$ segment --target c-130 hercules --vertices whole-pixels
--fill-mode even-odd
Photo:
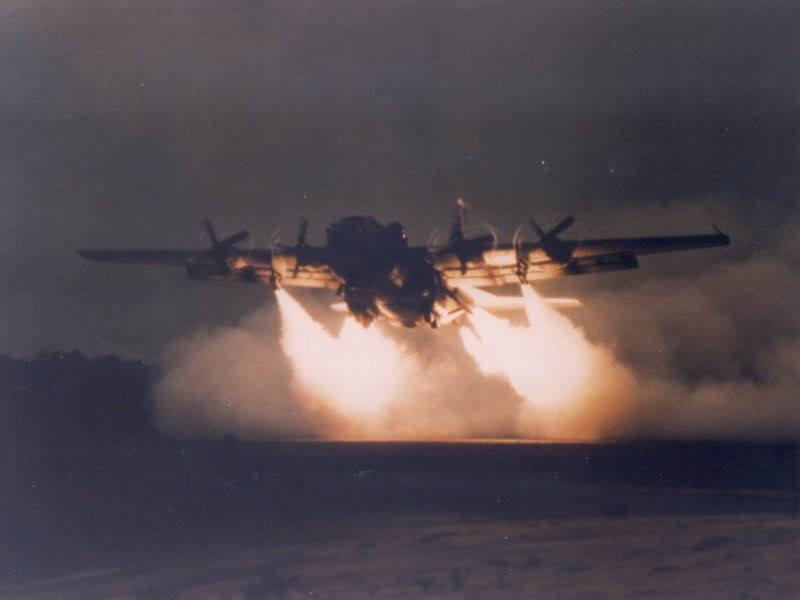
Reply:
[[[729,245],[729,237],[715,228],[716,234],[661,237],[563,240],[558,236],[575,222],[573,217],[568,217],[546,232],[532,218],[529,223],[539,238],[536,242],[522,241],[519,228],[512,243],[497,244],[492,234],[469,238],[464,235],[465,203],[459,199],[448,243],[439,247],[409,246],[403,226],[397,221],[384,226],[370,217],[354,216],[345,218],[327,228],[326,246],[313,246],[306,243],[308,220],[302,219],[296,244],[268,249],[241,249],[236,245],[248,238],[248,232],[242,230],[220,241],[209,221],[205,223],[212,248],[204,250],[78,250],[81,255],[92,260],[125,264],[182,266],[192,279],[218,279],[262,283],[278,288],[300,287],[329,288],[345,301],[333,307],[345,310],[366,327],[375,319],[385,319],[393,324],[411,327],[424,323],[434,327],[448,323],[478,306],[501,309],[519,307],[514,298],[487,293],[474,288],[530,283],[538,280],[600,272],[638,268],[637,255]],[[557,306],[580,305],[578,301],[567,299],[548,299]]]

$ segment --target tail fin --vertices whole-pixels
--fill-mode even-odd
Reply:
[[[459,198],[456,203],[456,210],[454,220],[451,227],[450,240],[450,244],[458,244],[464,240],[464,236],[465,208],[466,206],[463,198]]]

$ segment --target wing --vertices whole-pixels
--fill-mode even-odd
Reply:
[[[91,250],[78,250],[79,254],[85,258],[95,261],[124,264],[183,266],[189,261],[212,256],[208,250],[155,250],[151,249],[133,250],[114,250],[95,249]]]
[[[327,254],[324,248],[305,246],[298,252],[296,248],[284,248],[273,253],[271,259],[271,265],[278,283],[282,287],[306,287],[336,289],[343,283],[333,272],[327,259]]]
[[[730,238],[718,230],[716,234],[701,235],[607,239],[600,239],[581,241],[565,241],[573,250],[573,257],[578,258],[589,256],[601,256],[625,254],[638,255],[725,246],[730,244]]]
[[[446,249],[431,253],[434,266],[450,280],[476,286],[495,286],[591,273],[639,268],[637,255],[671,252],[729,245],[730,241],[728,236],[718,231],[714,234],[704,235],[600,239],[586,240],[557,240],[560,245],[557,253],[540,242],[519,244],[516,248],[513,244],[502,244],[482,250],[481,259],[470,261],[463,265],[455,253]],[[558,254],[559,259],[554,259],[553,254]]]
[[[91,260],[110,263],[155,266],[173,266],[184,267],[189,277],[195,279],[208,279],[266,283],[289,287],[310,287],[336,289],[340,284],[328,265],[322,249],[306,247],[301,254],[289,247],[274,251],[268,249],[230,250],[223,255],[207,250],[184,250],[162,249],[120,250],[95,249],[77,251],[82,256]]]

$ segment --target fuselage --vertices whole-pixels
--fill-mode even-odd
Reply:
[[[411,328],[421,322],[436,324],[452,295],[442,276],[432,264],[429,253],[423,249],[410,249],[403,227],[397,222],[384,226],[369,217],[348,217],[330,226],[327,231],[326,261],[341,283],[338,292],[347,304],[351,314],[360,322],[366,325],[376,318],[384,318]]]
[[[276,286],[286,285],[315,287],[314,274],[321,268],[328,269],[335,284],[326,283],[344,300],[351,315],[360,323],[367,325],[377,318],[387,319],[394,324],[411,327],[424,323],[434,326],[451,319],[459,310],[463,312],[461,304],[464,297],[448,287],[444,277],[433,265],[430,254],[426,249],[409,247],[403,227],[397,222],[384,226],[370,217],[353,216],[343,219],[327,228],[327,244],[323,247],[312,246],[279,248],[272,252],[267,266],[241,256],[230,260],[233,275],[243,279],[249,276],[255,281],[270,281]]]

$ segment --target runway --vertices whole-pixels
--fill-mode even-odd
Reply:
[[[790,598],[799,591],[798,445],[794,443],[710,442],[531,443],[453,442],[428,443],[228,442],[152,442],[116,446],[112,449],[27,455],[25,467],[8,474],[11,485],[3,497],[2,597],[193,598],[210,597],[521,597],[753,597]]]

